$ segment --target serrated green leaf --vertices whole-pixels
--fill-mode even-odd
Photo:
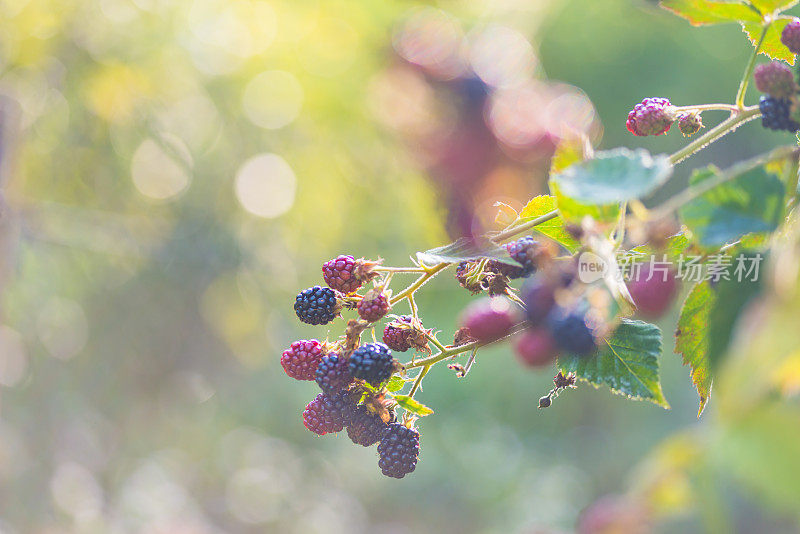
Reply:
[[[793,66],[795,61],[795,56],[780,40],[781,34],[784,28],[793,18],[785,16],[780,16],[775,18],[770,26],[759,50],[759,54],[763,54],[772,59],[784,61]],[[742,25],[743,30],[753,46],[756,46],[761,36],[763,26],[761,22],[743,22]]]
[[[402,377],[398,376],[394,376],[387,382],[386,387],[388,391],[393,393],[401,390],[405,385],[406,381]]]
[[[565,222],[560,216],[534,227],[535,231],[561,244],[572,253],[580,247],[580,243],[571,236],[564,228]],[[532,220],[556,209],[556,201],[555,197],[548,195],[540,195],[530,200],[520,213],[520,222]]]
[[[691,231],[696,241],[703,246],[719,246],[735,240],[746,234],[771,232],[777,228],[784,214],[784,186],[780,179],[766,172],[760,167],[741,175],[708,191],[680,208],[679,213],[681,220]],[[719,170],[709,167],[695,172],[690,183],[695,186],[704,180],[713,178]]]
[[[488,241],[479,243],[472,239],[464,238],[460,238],[459,240],[444,246],[434,248],[423,252],[417,252],[416,256],[419,261],[426,264],[447,263],[458,263],[462,261],[473,260],[483,258],[489,258],[497,260],[503,263],[515,266],[522,266],[510,257],[505,249],[498,246]]]
[[[696,284],[692,289],[683,304],[675,333],[675,353],[682,355],[683,365],[690,365],[690,373],[692,381],[700,397],[698,419],[702,413],[710,396],[712,384],[712,376],[708,352],[708,321],[715,299],[715,295],[708,280]]]
[[[666,155],[652,155],[644,149],[632,150],[625,148],[620,148],[597,153],[594,158],[572,165],[560,172],[551,175],[550,180],[551,188],[555,183],[560,195],[568,197],[580,203],[590,205],[605,205],[644,197],[666,181],[671,176],[673,167]]]
[[[407,395],[396,395],[392,398],[398,403],[398,405],[407,411],[421,417],[434,413],[432,409],[424,405]]]
[[[664,397],[660,383],[658,358],[662,350],[662,335],[660,329],[655,325],[639,321],[623,319],[611,337],[602,340],[597,353],[588,357],[572,355],[562,355],[559,359],[560,368],[565,372],[574,372],[577,377],[598,387],[601,383],[609,386],[612,392],[637,400],[646,400],[665,408],[670,408]]]
[[[783,11],[792,7],[798,3],[798,0],[750,0],[750,3],[764,15],[774,13],[777,11]]]
[[[552,193],[555,198],[560,215],[563,220],[578,223],[585,217],[589,216],[599,222],[606,223],[612,223],[616,222],[619,216],[619,204],[615,203],[604,205],[589,205],[583,204],[569,197],[562,194],[557,184],[551,182],[550,187]]]
[[[761,17],[755,10],[745,4],[738,2],[715,1],[705,0],[661,0],[660,6],[686,19],[695,26],[736,22],[751,21],[760,23]]]

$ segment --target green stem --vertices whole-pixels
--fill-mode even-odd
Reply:
[[[426,270],[425,273],[421,276],[413,283],[396,295],[390,300],[390,305],[393,305],[412,294],[437,274],[449,266],[449,263],[440,263]]]
[[[483,343],[477,341],[442,350],[438,353],[422,359],[405,364],[405,368],[408,369],[419,367],[431,366],[443,360],[458,354],[501,341],[523,330],[528,326],[526,322],[515,324],[506,336],[495,341]]]
[[[676,106],[676,111],[681,112],[704,111],[712,111],[717,110],[722,111],[737,112],[740,110],[737,106],[729,104],[714,103],[710,104],[706,104],[691,106]]]
[[[684,159],[701,150],[737,128],[742,124],[759,116],[760,111],[757,105],[752,107],[744,108],[704,134],[688,145],[670,156],[670,161],[673,165],[678,163]]]
[[[745,109],[744,102],[746,91],[756,63],[757,56],[765,39],[768,30],[772,22],[767,22],[764,26],[758,42],[754,49],[746,67],[744,74],[740,82],[735,102],[738,109],[743,111]]]
[[[422,380],[429,370],[432,364],[430,365],[425,365],[421,370],[417,376],[415,381],[409,394],[409,397],[413,398],[420,385]]]
[[[800,172],[800,161],[797,157],[792,158],[787,166],[785,180],[787,187],[787,193],[789,197],[788,206],[790,208],[797,204],[798,198],[798,175]]]
[[[704,194],[714,188],[740,175],[772,161],[789,157],[797,153],[798,148],[793,146],[783,146],[769,152],[741,162],[701,182],[696,186],[685,189],[680,193],[668,200],[651,213],[651,219],[659,219],[670,215],[680,207]]]
[[[498,233],[490,238],[493,242],[498,243],[525,232],[558,216],[558,210],[554,210],[536,218],[518,225],[510,227]]]
[[[427,269],[423,267],[386,267],[378,266],[372,268],[373,271],[378,272],[403,273],[422,273],[427,272]]]

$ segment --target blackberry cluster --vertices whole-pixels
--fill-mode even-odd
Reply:
[[[373,445],[379,441],[387,425],[377,413],[369,411],[366,406],[362,404],[356,407],[351,414],[349,422],[347,425],[347,434],[353,443],[367,447]]]
[[[294,310],[297,316],[302,322],[313,325],[319,325],[326,324],[334,320],[338,315],[341,307],[337,293],[331,288],[319,286],[315,286],[302,291],[297,297],[294,306]]]
[[[392,374],[395,361],[390,350],[385,344],[376,342],[374,343],[368,343],[358,348],[350,355],[349,362],[349,372],[351,376],[362,379],[375,386],[390,378]]]
[[[399,479],[414,471],[417,463],[419,452],[419,433],[399,423],[391,423],[385,430],[378,446],[379,460],[379,465],[384,475]]]
[[[766,95],[762,95],[759,104],[759,108],[762,115],[762,123],[763,127],[773,130],[785,130],[791,132],[795,132],[800,130],[800,125],[790,118],[792,102],[790,99],[779,99]]]
[[[337,353],[332,353],[323,357],[319,363],[315,375],[315,380],[323,392],[333,392],[341,390],[345,388],[352,382],[353,378],[349,372],[348,361],[344,358],[340,357]]]
[[[298,380],[314,380],[318,365],[325,354],[323,346],[318,340],[313,339],[311,340],[302,340],[293,342],[290,347],[282,353],[281,360],[281,364],[287,375]]]

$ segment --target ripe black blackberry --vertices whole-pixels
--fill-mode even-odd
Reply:
[[[510,257],[520,263],[521,267],[498,263],[496,263],[501,273],[512,279],[519,278],[528,277],[536,270],[535,257],[539,243],[530,236],[524,236],[513,242],[503,245]]]
[[[379,415],[373,412],[369,411],[365,405],[358,405],[353,411],[347,425],[347,433],[353,443],[367,447],[377,443],[380,439],[384,430],[387,428],[387,424],[383,421]]]
[[[548,316],[547,323],[554,340],[558,346],[564,351],[581,356],[587,356],[593,353],[597,348],[593,330],[587,323],[585,314],[575,311],[567,310],[556,306]]]
[[[403,326],[412,324],[412,316],[402,316],[399,320],[393,321],[386,325],[382,337],[383,341],[392,351],[405,352],[409,350],[411,346],[409,338],[409,335],[413,333],[411,329]]]
[[[352,377],[348,368],[348,362],[336,353],[332,353],[323,357],[319,363],[315,375],[315,380],[323,392],[329,393],[344,389],[352,382]]]
[[[355,406],[344,391],[331,394],[319,393],[305,408],[303,412],[303,421],[306,428],[319,435],[341,431],[350,421]]]
[[[349,358],[349,371],[350,375],[356,378],[360,378],[373,385],[377,385],[391,377],[394,363],[391,351],[385,344],[377,342],[365,344],[354,351]]]
[[[419,452],[419,433],[399,423],[392,423],[387,426],[378,446],[379,460],[379,465],[384,475],[396,478],[402,478],[407,474],[414,471],[417,463]]]
[[[317,325],[326,324],[334,320],[338,315],[341,308],[337,293],[331,288],[319,286],[315,286],[302,291],[297,295],[294,309],[297,316],[302,322],[313,325]]]
[[[281,359],[281,363],[287,375],[298,380],[314,380],[316,371],[320,361],[325,353],[323,345],[317,340],[313,339],[311,340],[301,340],[293,342],[290,347],[282,353]]]
[[[779,99],[766,95],[762,95],[759,104],[759,108],[762,115],[762,123],[763,127],[773,130],[785,130],[791,132],[795,132],[800,130],[800,124],[791,119],[790,115],[791,107],[791,101],[788,99]]]

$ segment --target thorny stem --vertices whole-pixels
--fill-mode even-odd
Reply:
[[[372,268],[373,271],[378,272],[403,273],[424,273],[428,271],[425,267],[389,267],[377,266]]]
[[[415,381],[409,394],[409,397],[413,398],[416,392],[420,385],[422,380],[429,370],[432,364],[423,366],[423,367],[417,376]]]
[[[674,165],[704,148],[737,128],[742,124],[761,115],[758,106],[751,106],[753,107],[742,108],[741,111],[734,113],[727,119],[690,143],[685,147],[670,156],[670,162]]]
[[[405,298],[411,295],[428,281],[450,265],[449,263],[440,263],[430,268],[426,268],[424,274],[419,277],[416,281],[390,299],[390,304],[393,305]]]
[[[724,111],[728,111],[732,113],[738,112],[739,108],[735,105],[718,103],[714,103],[710,104],[705,104],[690,106],[675,106],[676,111],[681,112],[704,111],[711,111],[715,110]]]
[[[422,359],[405,364],[405,368],[409,369],[417,367],[422,367],[431,366],[443,360],[458,354],[501,341],[525,329],[527,325],[524,321],[517,324],[510,330],[509,334],[495,341],[483,343],[477,341],[449,348],[445,348],[438,353]]]
[[[534,219],[506,229],[492,236],[491,240],[496,243],[504,241],[510,238],[525,232],[537,226],[553,219],[558,216],[558,210],[553,210]]]
[[[771,22],[767,22],[763,27],[761,35],[757,44],[754,49],[746,67],[744,74],[740,82],[735,101],[738,109],[744,112],[744,100],[749,81],[754,69],[757,57],[758,54],[764,41]]]

